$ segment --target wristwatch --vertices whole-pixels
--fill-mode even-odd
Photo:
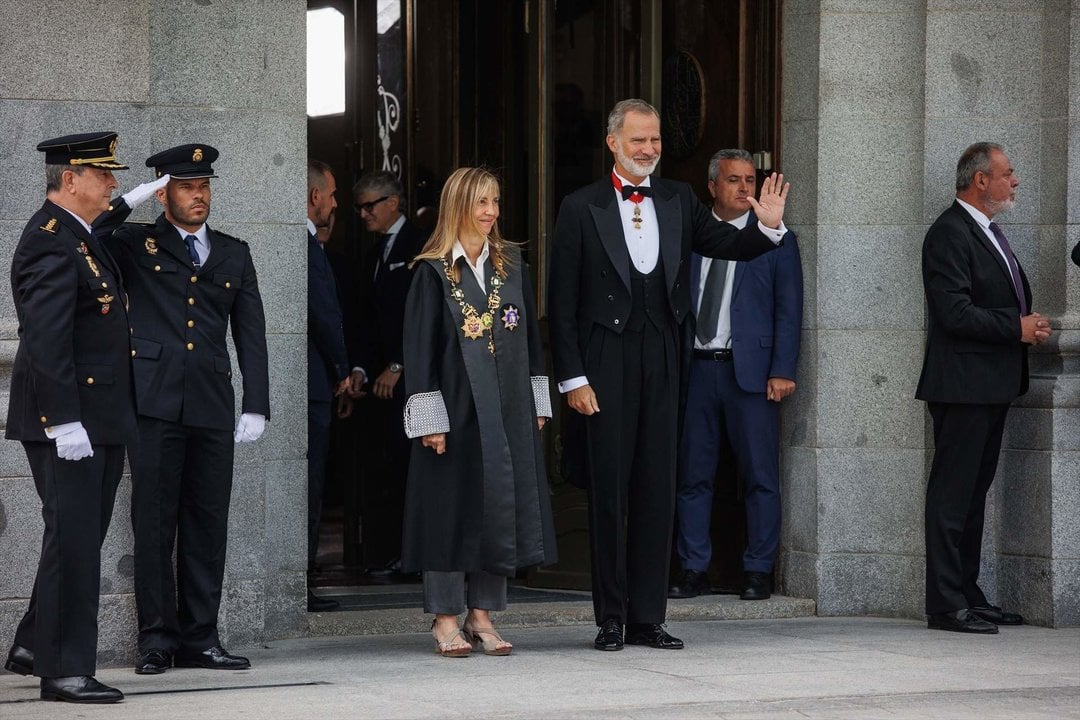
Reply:
[[[392,373],[396,374],[402,372],[403,368],[402,364],[395,362],[389,364],[387,369]]]

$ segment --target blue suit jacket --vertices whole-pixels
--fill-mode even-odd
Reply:
[[[332,402],[334,386],[349,374],[348,360],[345,347],[341,309],[338,301],[335,282],[329,261],[315,237],[308,233],[308,391],[309,402]]]
[[[795,380],[800,341],[803,299],[803,284],[800,255],[795,234],[788,230],[779,249],[748,261],[738,261],[735,270],[731,303],[732,349],[736,379],[740,387],[747,392],[765,392],[769,377],[779,377]],[[691,302],[696,323],[696,317],[702,257],[695,253],[691,258],[690,281]],[[757,223],[757,218],[751,210],[748,225]]]

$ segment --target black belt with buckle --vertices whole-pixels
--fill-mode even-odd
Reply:
[[[693,353],[695,359],[712,361],[717,362],[728,362],[732,360],[732,349],[707,350],[701,349],[694,349]]]

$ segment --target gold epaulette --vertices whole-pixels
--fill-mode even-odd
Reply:
[[[55,235],[58,222],[56,218],[50,217],[48,221],[38,229]]]

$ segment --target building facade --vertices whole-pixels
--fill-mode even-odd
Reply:
[[[615,100],[633,93],[651,100],[688,130],[686,147],[666,146],[664,173],[704,185],[704,158],[721,145],[746,144],[793,182],[786,221],[800,234],[806,297],[799,388],[783,412],[784,528],[778,581],[786,594],[815,598],[822,615],[870,614],[921,617],[923,583],[922,501],[933,440],[924,406],[912,398],[922,359],[925,313],[918,265],[924,229],[951,200],[955,160],[970,141],[991,140],[1005,145],[1021,179],[1016,210],[1001,218],[1034,288],[1034,309],[1052,318],[1057,334],[1032,354],[1032,389],[1012,410],[999,475],[991,494],[983,583],[992,599],[1042,625],[1077,625],[1080,618],[1080,271],[1067,260],[1080,231],[1080,3],[954,0],[659,2],[652,0],[500,3],[396,0],[400,11],[405,178],[417,207],[445,168],[487,161],[503,171],[516,206],[506,220],[527,243],[535,275],[546,277],[546,243],[563,187],[604,168],[602,113]],[[119,131],[119,156],[133,168],[117,175],[124,190],[151,177],[141,160],[167,146],[200,140],[221,149],[210,224],[250,242],[266,304],[271,365],[272,419],[263,440],[237,449],[222,627],[228,647],[305,633],[306,504],[304,167],[314,125],[305,112],[305,1],[265,0],[252,3],[146,0],[124,3],[29,0],[21,4],[0,51],[0,116],[7,139],[0,183],[0,257],[9,258],[24,223],[43,200],[44,176],[37,141],[93,128]],[[0,647],[9,642],[30,592],[41,536],[40,507],[20,445],[2,441],[0,452]],[[100,650],[103,664],[128,662],[135,637],[128,480],[124,482],[104,551]],[[552,478],[561,514],[563,569],[534,576],[535,583],[574,585],[582,576],[581,498]],[[359,122],[353,134],[372,143],[341,161],[340,188],[376,162],[378,130],[369,95],[356,94]],[[509,36],[498,56],[512,71],[487,79],[465,29],[480,24],[489,37]],[[1,408],[18,339],[10,296],[0,315]],[[714,44],[708,32],[737,38],[739,52],[702,59],[695,47]],[[701,75],[700,93],[665,93],[688,67]],[[356,21],[349,37],[372,70],[380,65]],[[372,2],[335,3],[376,28]],[[595,71],[579,83],[561,78],[558,64]],[[724,117],[724,102],[699,102],[725,92],[738,99],[738,112]],[[135,217],[149,221],[158,211],[151,200]],[[681,51],[696,58],[692,62],[665,64]]]

